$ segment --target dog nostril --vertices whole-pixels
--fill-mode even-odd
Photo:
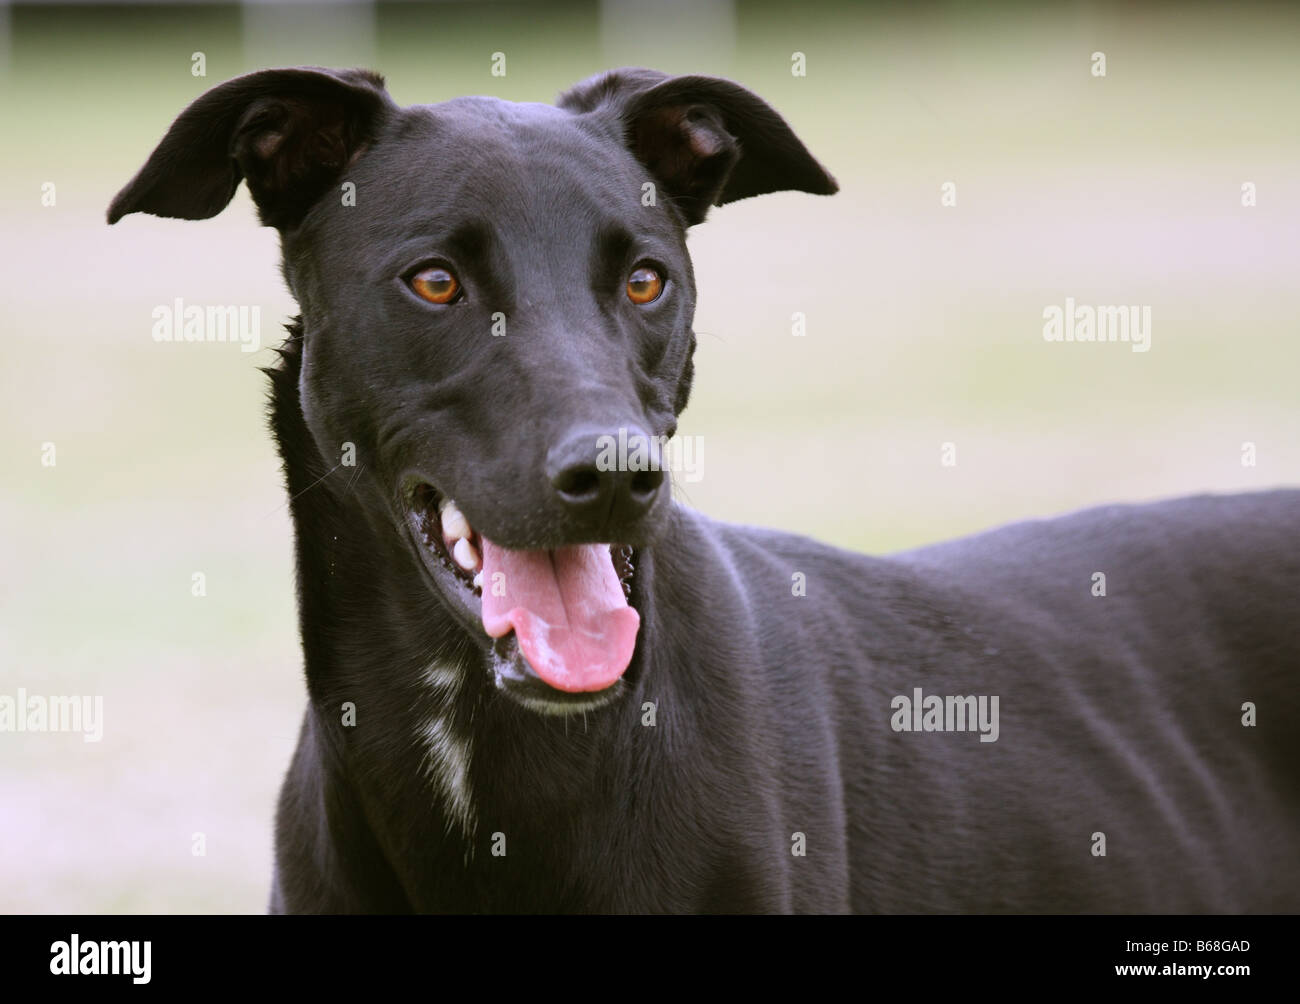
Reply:
[[[656,441],[638,427],[618,428],[616,432],[606,432],[597,427],[585,427],[571,433],[547,453],[546,470],[554,496],[570,515],[588,521],[599,520],[605,529],[625,527],[648,513],[660,496],[665,481]]]
[[[653,497],[663,483],[663,470],[648,470],[636,473],[632,479],[629,487],[632,498],[643,502]]]
[[[553,484],[558,493],[572,501],[583,501],[596,498],[601,492],[601,475],[594,467],[583,465],[566,468],[553,480]]]

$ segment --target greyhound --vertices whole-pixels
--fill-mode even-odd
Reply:
[[[671,501],[658,447],[673,434],[691,389],[695,284],[685,236],[715,206],[782,189],[829,196],[838,186],[774,109],[745,88],[721,79],[622,68],[578,84],[551,106],[473,97],[402,109],[371,71],[300,68],[257,72],[214,87],[187,107],[108,211],[199,220],[219,214],[244,179],[263,223],[280,231],[284,276],[301,309],[270,372],[272,424],[291,500],[308,705],[278,806],[271,912],[1226,912],[1300,910],[1299,491],[1290,490],[1099,508],[876,559],[793,535],[717,523]],[[610,461],[613,440],[636,444],[642,462]]]

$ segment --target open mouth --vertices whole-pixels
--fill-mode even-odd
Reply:
[[[632,659],[640,619],[629,603],[635,554],[630,546],[618,544],[585,544],[533,550],[505,549],[476,531],[453,501],[424,482],[414,483],[406,497],[407,520],[426,566],[472,630],[479,630],[492,641],[493,669],[497,685],[528,706],[551,713],[590,710],[612,701],[621,692],[622,677]]]

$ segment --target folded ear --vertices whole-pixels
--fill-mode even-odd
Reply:
[[[263,224],[284,230],[298,224],[308,209],[374,137],[381,118],[394,107],[380,76],[364,70],[335,71],[312,68],[265,70],[233,79],[206,92],[181,113],[140,171],[113,201],[108,211],[109,224],[134,211],[193,220],[214,217],[230,202],[241,178],[246,179]]]
[[[559,98],[558,106],[575,113],[616,117],[628,148],[651,173],[690,226],[703,220],[710,206],[777,191],[792,190],[828,195],[839,190],[836,181],[813,157],[779,114],[755,94],[730,81],[702,76],[672,76],[652,70],[629,68],[608,72],[576,86]]]

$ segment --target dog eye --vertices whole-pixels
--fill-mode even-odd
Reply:
[[[435,266],[424,269],[412,275],[408,281],[410,288],[423,299],[436,304],[445,304],[453,302],[460,294],[460,284],[454,275],[445,268]]]
[[[641,305],[651,303],[660,296],[663,288],[663,279],[655,269],[647,266],[640,266],[633,271],[627,280],[626,291],[629,300],[635,304]]]

